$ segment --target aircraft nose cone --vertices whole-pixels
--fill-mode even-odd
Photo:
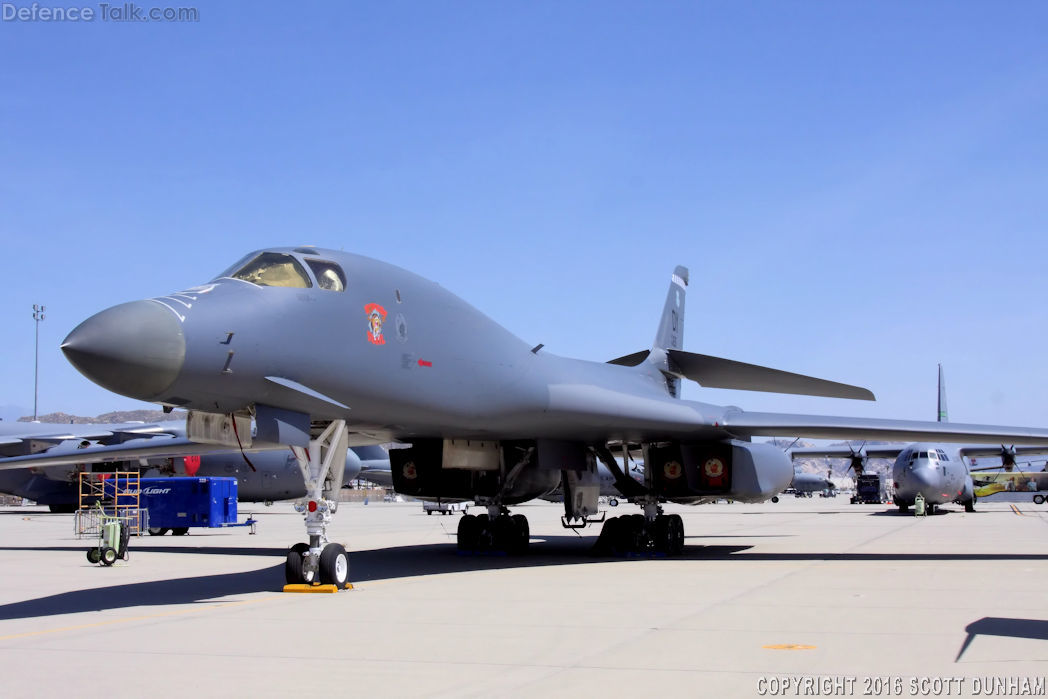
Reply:
[[[905,472],[900,480],[900,486],[898,490],[912,496],[921,493],[927,497],[929,494],[938,490],[938,474],[927,468],[915,468]]]
[[[921,469],[914,469],[910,475],[913,483],[916,488],[921,489],[934,488],[937,484],[938,478],[935,472],[927,468]]]
[[[170,311],[152,301],[134,301],[109,308],[85,320],[66,337],[61,347],[68,360],[85,376],[101,386],[122,395],[145,400],[157,398],[173,383],[183,366],[186,346],[182,326]]]

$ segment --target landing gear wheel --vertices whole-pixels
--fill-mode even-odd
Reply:
[[[650,551],[649,540],[646,530],[646,521],[644,515],[640,514],[635,514],[622,518],[627,526],[623,528],[626,535],[625,539],[626,545],[623,550],[627,552],[640,553]]]
[[[285,579],[288,584],[306,584],[312,581],[312,574],[309,581],[304,578],[303,555],[309,551],[309,546],[304,543],[298,543],[291,547],[287,555],[285,563]]]
[[[487,514],[476,515],[476,526],[472,548],[475,550],[489,551],[495,547],[495,540],[493,523]]]
[[[974,513],[975,511],[975,506],[976,498],[973,494],[973,497],[969,500],[964,503],[965,512]]]
[[[459,551],[472,551],[477,547],[477,543],[480,527],[477,516],[466,514],[461,517],[457,529],[457,546]]]
[[[176,527],[171,530],[173,535],[178,536],[183,536],[187,534],[190,528],[186,527]]]
[[[596,555],[615,555],[618,537],[619,517],[614,517],[605,521],[593,550]]]
[[[493,548],[500,551],[511,552],[515,549],[517,534],[516,526],[509,515],[503,514],[496,517],[491,528]]]
[[[116,550],[111,547],[104,547],[101,552],[101,561],[104,566],[112,566],[118,558]]]
[[[1046,498],[1042,495],[1038,494],[1033,496],[1033,502],[1038,505],[1044,504]]]
[[[668,532],[669,536],[667,554],[671,556],[680,556],[683,552],[684,542],[685,538],[683,520],[680,515],[674,514],[668,516]]]
[[[169,528],[157,527],[151,527],[147,530],[151,536],[162,536],[166,534],[169,530]]]
[[[97,547],[89,548],[86,553],[88,561],[92,564],[98,564],[101,559],[101,553]]]
[[[607,542],[613,554],[620,555],[641,551],[638,539],[643,532],[644,519],[643,515],[624,515],[605,522],[604,531],[607,535]]]
[[[530,543],[530,529],[528,519],[523,515],[518,514],[511,517],[516,530],[516,543],[515,550],[511,553],[522,554],[527,553]]]
[[[676,556],[681,554],[683,547],[683,522],[679,515],[659,515],[655,520],[655,549],[669,556]]]
[[[655,530],[655,546],[656,550],[669,555],[670,543],[669,521],[666,516],[660,515],[654,520]]]
[[[342,589],[348,581],[349,568],[348,557],[343,545],[332,543],[324,547],[320,557],[319,566],[320,580],[322,584],[333,584]]]

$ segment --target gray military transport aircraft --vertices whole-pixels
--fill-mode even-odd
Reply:
[[[862,474],[867,458],[894,458],[892,473],[894,492],[893,500],[900,512],[906,512],[915,502],[918,495],[925,500],[929,514],[934,512],[937,506],[949,503],[962,504],[967,512],[973,512],[977,498],[968,460],[975,457],[1000,456],[1006,467],[1014,466],[1016,454],[1040,454],[1048,452],[1044,446],[1018,446],[916,442],[904,444],[850,445],[819,447],[805,447],[788,450],[793,458],[810,458],[814,457],[847,458],[856,474]],[[949,422],[942,365],[938,366],[938,421],[943,424]]]
[[[661,502],[698,503],[724,498],[759,502],[781,491],[794,475],[790,460],[780,447],[750,441],[753,436],[803,436],[812,438],[973,439],[1048,444],[1048,429],[1038,429],[752,412],[679,398],[682,377],[704,386],[873,400],[866,389],[681,350],[688,270],[676,267],[652,348],[605,363],[564,358],[527,344],[439,285],[388,263],[357,255],[311,247],[287,247],[252,252],[210,282],[174,294],[117,305],[84,320],[61,344],[65,355],[87,378],[122,395],[188,410],[187,433],[192,440],[227,447],[292,446],[308,492],[295,506],[303,513],[309,542],[294,545],[286,556],[287,581],[346,583],[349,562],[343,547],[326,539],[334,492],[341,486],[344,445],[398,442],[412,446],[390,451],[394,483],[399,492],[422,498],[472,499],[488,513],[459,519],[458,546],[521,551],[528,545],[528,521],[507,508],[563,486],[566,525],[586,524],[597,511],[597,459],[615,473],[620,489],[644,514],[608,519],[599,538],[613,550],[681,551],[685,534],[680,516],[662,514]],[[611,450],[643,452],[645,483],[639,484],[620,470]]]
[[[809,497],[814,493],[832,491],[836,490],[836,486],[829,478],[829,472],[825,478],[817,474],[804,472],[796,470],[789,486],[797,495],[805,495]]]

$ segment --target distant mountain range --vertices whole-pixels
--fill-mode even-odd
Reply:
[[[117,411],[106,413],[93,417],[84,417],[60,412],[56,412],[38,416],[37,420],[42,423],[63,424],[84,424],[93,423],[110,424],[132,422],[139,422],[152,423],[186,419],[184,411],[175,411],[168,413],[158,410],[141,409],[143,410]],[[33,418],[29,416],[19,417],[18,422],[32,422]]]

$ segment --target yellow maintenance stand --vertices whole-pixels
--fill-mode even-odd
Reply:
[[[120,518],[130,535],[139,535],[142,526],[140,514],[140,474],[136,471],[121,471],[104,473],[84,472],[79,473],[79,496],[75,522],[77,536],[96,535],[101,531],[103,515]]]

